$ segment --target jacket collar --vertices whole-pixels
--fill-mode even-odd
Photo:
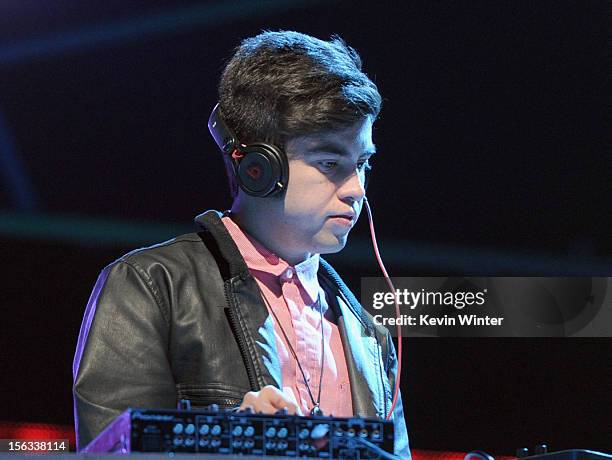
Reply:
[[[237,340],[244,343],[243,358],[250,373],[251,385],[255,391],[268,384],[282,389],[281,372],[272,321],[261,297],[257,283],[249,272],[248,268],[237,247],[221,220],[222,214],[217,211],[208,211],[196,217],[195,222],[205,231],[200,235],[219,265],[225,284],[226,299],[236,326]],[[351,384],[352,401],[355,414],[362,416],[384,416],[389,393],[381,366],[381,352],[374,326],[357,300],[332,267],[321,257],[318,273],[321,284],[328,293],[335,312],[339,320],[339,328],[344,348]]]

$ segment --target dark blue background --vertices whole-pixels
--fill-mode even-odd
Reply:
[[[192,217],[204,209],[230,206],[221,161],[205,126],[223,64],[239,41],[264,29],[294,29],[323,38],[337,32],[361,53],[366,71],[377,83],[385,101],[374,135],[379,149],[368,194],[374,209],[381,249],[394,276],[425,275],[559,275],[563,274],[612,275],[612,247],[609,182],[609,134],[604,121],[604,101],[609,88],[605,63],[610,17],[609,2],[425,2],[306,2],[299,4],[231,2],[162,1],[44,2],[6,0],[0,6],[0,136],[3,174],[0,178],[0,248],[2,332],[2,392],[0,420],[71,423],[70,366],[83,309],[100,268],[128,250],[157,240],[149,232],[127,242],[120,227],[136,221],[189,230]],[[543,441],[555,448],[586,447],[612,451],[609,416],[612,405],[612,343],[606,339],[406,339],[403,391],[413,447],[435,449],[483,449],[511,455],[516,447]],[[355,291],[362,276],[379,274],[367,245],[367,227],[360,222],[345,252],[331,258]],[[119,230],[109,230],[104,240],[82,220],[91,216],[119,224]],[[47,238],[44,229],[52,216],[75,219]],[[77,31],[84,31],[70,44],[50,49]],[[146,20],[167,17],[156,30]],[[117,39],[96,41],[92,31]],[[40,37],[37,49],[25,46]],[[21,231],[9,230],[18,221]]]

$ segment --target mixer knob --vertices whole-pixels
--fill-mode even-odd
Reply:
[[[199,446],[202,447],[207,447],[209,443],[209,439],[205,438],[201,438],[199,441]]]
[[[276,448],[276,443],[273,441],[267,441],[265,444],[265,448],[268,450],[275,450]]]
[[[183,431],[184,427],[182,423],[176,423],[173,427],[173,433],[176,434],[181,434]]]
[[[516,450],[516,454],[517,458],[521,458],[528,457],[529,455],[529,451],[528,449],[523,447]]]
[[[548,450],[548,446],[545,444],[537,444],[534,449],[534,453],[537,455],[541,455],[546,454]]]

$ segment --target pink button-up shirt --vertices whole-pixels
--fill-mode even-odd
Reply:
[[[323,370],[320,407],[325,415],[353,416],[350,384],[343,346],[333,312],[329,309],[325,293],[318,283],[317,274],[320,255],[316,254],[293,267],[268,250],[253,238],[242,231],[229,217],[225,216],[222,220],[236,244],[250,271],[258,283],[269,305],[280,322],[274,321],[275,338],[280,360],[284,393],[290,398],[295,400],[305,415],[314,407],[306,384],[282,330],[284,330],[302,367],[313,397],[316,402],[319,392],[319,379]],[[322,330],[324,338],[324,360],[321,368]],[[321,311],[324,319],[321,325]]]

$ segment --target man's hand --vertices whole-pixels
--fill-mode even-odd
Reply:
[[[277,388],[271,385],[263,387],[260,391],[246,393],[240,406],[239,410],[251,409],[255,412],[267,414],[273,414],[279,410],[286,408],[289,414],[293,414],[302,415],[302,412],[294,399],[289,397]]]

